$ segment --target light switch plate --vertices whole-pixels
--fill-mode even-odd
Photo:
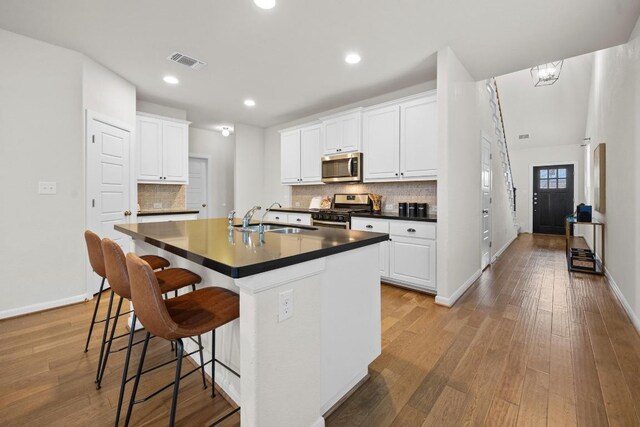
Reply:
[[[53,195],[57,194],[57,183],[55,182],[39,182],[38,185],[38,193],[42,195]]]
[[[279,293],[278,316],[278,322],[282,322],[292,317],[293,313],[293,289]]]

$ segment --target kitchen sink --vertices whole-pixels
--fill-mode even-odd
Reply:
[[[302,229],[293,227],[287,227],[285,228],[274,229],[270,231],[273,233],[284,234],[292,234],[299,233],[303,230]]]

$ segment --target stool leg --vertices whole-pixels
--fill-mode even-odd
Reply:
[[[95,323],[95,321],[102,294],[105,281],[105,278],[102,278],[102,279],[95,306],[88,334],[84,352],[87,352],[90,341]]]
[[[104,355],[104,351],[110,320],[113,301],[115,293],[111,291],[106,318],[104,324],[104,328],[103,335],[100,352],[96,377],[95,383],[98,383],[99,372],[102,365],[102,360]]]
[[[211,397],[214,398],[215,396],[215,358],[216,350],[215,352],[216,346],[216,337],[215,328],[212,332],[211,351],[212,363],[211,361],[212,370],[211,379],[212,377]]]
[[[110,335],[105,351],[101,368],[99,373],[98,380],[96,388],[100,389],[102,380],[106,367],[110,353],[111,348],[112,344],[114,338],[123,301],[123,297],[119,297],[119,301],[117,306],[111,331]]]
[[[148,345],[151,333],[147,332],[145,338],[142,351],[140,357],[138,366],[131,394],[126,416],[125,423],[125,427],[129,425],[131,415],[140,378]]]
[[[181,368],[184,348],[183,343],[181,339],[176,339],[177,356],[177,360],[175,378],[174,387],[170,417],[169,426],[174,427],[175,423],[175,419],[177,407],[177,402],[179,389],[179,385],[181,373]]]
[[[200,335],[198,335],[199,354],[201,367],[201,372],[203,387],[203,389],[206,389],[207,387],[205,376],[205,369],[203,351],[202,340]]]
[[[135,327],[132,327],[130,331],[128,345],[126,353],[121,384],[119,395],[116,415],[115,426],[117,427],[119,422],[126,384],[126,382],[130,360],[131,351],[134,339],[135,331]],[[137,320],[135,312],[134,311],[132,318],[134,326]]]

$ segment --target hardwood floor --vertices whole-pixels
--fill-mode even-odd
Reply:
[[[481,277],[451,310],[435,305],[432,297],[385,285],[382,289],[383,354],[370,366],[370,379],[325,420],[328,427],[353,426],[386,426],[531,425],[640,426],[640,337],[602,277],[566,272],[563,237],[522,235]],[[93,385],[100,333],[95,333],[89,353],[82,352],[93,303],[86,303],[0,322],[0,426],[30,425],[93,426],[112,426],[124,354],[113,354],[100,391]],[[182,383],[178,412],[178,426],[207,425],[231,407],[221,396],[211,399],[195,373]],[[132,425],[166,425],[170,401],[169,391],[134,409]],[[171,358],[168,342],[152,340],[147,358],[150,364]],[[171,366],[147,378],[141,393],[173,380],[173,370]],[[235,416],[222,425],[239,426],[239,417]]]
[[[383,286],[383,353],[370,367],[371,378],[325,421],[328,427],[353,426],[445,426],[472,425],[501,426],[605,426],[609,425],[640,426],[640,337],[602,277],[567,272],[562,236],[521,235],[494,265],[489,268],[451,310],[436,305],[431,297],[389,286]]]

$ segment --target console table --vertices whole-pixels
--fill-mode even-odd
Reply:
[[[603,243],[601,253],[599,259],[596,252],[597,250],[597,240],[598,232],[600,232],[602,242],[604,242],[604,223],[594,220],[590,222],[579,222],[575,216],[568,216],[565,221],[566,247],[566,253],[568,269],[570,271],[604,275],[605,252]],[[593,243],[592,247],[593,251],[588,247],[584,238],[572,236],[575,224],[580,225],[592,226]],[[591,256],[593,260],[593,267],[586,266],[590,263]]]

